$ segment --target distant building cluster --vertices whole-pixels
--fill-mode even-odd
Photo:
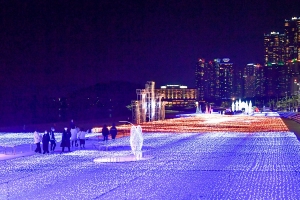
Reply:
[[[196,87],[199,101],[206,102],[222,101],[227,99],[246,98],[251,98],[255,97],[262,98],[278,98],[287,96],[298,95],[299,91],[300,73],[299,75],[300,51],[300,18],[294,17],[293,18],[284,22],[284,33],[272,32],[269,34],[264,34],[264,64],[250,63],[242,68],[239,66],[233,66],[233,64],[228,58],[222,59],[206,60],[203,58],[198,59],[195,72],[196,83]]]
[[[160,119],[165,119],[165,109],[172,110],[188,110],[192,109],[195,110],[197,99],[197,88],[190,89],[186,86],[182,85],[169,85],[161,86],[160,89],[155,88],[155,82],[149,80],[145,85],[145,89],[136,89],[137,100],[133,100],[131,105],[132,107],[132,120],[135,124],[139,124],[144,122],[162,120]]]
[[[215,59],[211,61],[206,62],[204,58],[198,60],[196,68],[196,87],[198,91],[198,101],[210,101],[222,99],[230,99],[233,95],[233,63],[229,62],[231,60],[227,58],[221,59]]]

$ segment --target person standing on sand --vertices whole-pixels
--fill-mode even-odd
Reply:
[[[42,140],[43,146],[43,154],[48,153],[49,153],[49,145],[50,137],[47,131],[45,130]]]
[[[102,129],[103,141],[108,141],[109,130],[108,129],[106,124],[105,123]]]
[[[75,141],[75,145],[76,147],[77,133],[76,126],[75,126],[73,118],[70,123],[70,130],[72,139],[71,137],[72,144],[72,148],[74,143]]]
[[[62,152],[60,153],[64,152],[64,148],[67,147],[68,147],[68,151],[70,152],[70,140],[71,134],[68,130],[67,127],[65,127],[63,132],[62,135],[61,145],[60,145],[62,148]]]
[[[54,131],[56,130],[52,127],[51,126],[50,137],[50,141],[51,145],[50,143],[51,147],[50,145],[50,151],[53,152],[54,152],[56,145],[56,141]]]
[[[115,125],[115,123],[113,123],[111,128],[110,129],[110,133],[113,140],[116,138],[117,133],[117,129]]]
[[[40,144],[41,140],[41,136],[36,130],[34,133],[34,142],[36,145],[35,153],[36,152],[37,153],[41,153],[41,148]]]
[[[72,146],[72,149],[75,142],[75,147],[79,146],[78,145],[77,143],[77,139],[78,131],[80,130],[77,126],[75,129],[71,129],[71,148]]]
[[[80,143],[80,148],[85,148],[85,138],[86,132],[82,131],[79,131],[78,136]]]

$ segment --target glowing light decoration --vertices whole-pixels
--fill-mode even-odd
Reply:
[[[140,124],[144,132],[158,132],[181,133],[185,133],[189,132],[194,133],[224,132],[246,132],[250,133],[255,132],[284,131],[288,131],[288,129],[280,117],[273,117],[265,116],[266,114],[262,116],[236,115],[213,115],[215,114],[207,115],[199,114],[197,115],[190,115],[192,116],[164,120],[160,121],[148,122]],[[121,130],[128,131],[132,128],[129,125],[124,125],[117,128]]]
[[[278,117],[229,116],[213,115],[203,115],[199,117],[190,117],[168,120],[168,123],[150,122],[140,125],[143,129],[143,156],[153,156],[153,159],[138,162],[116,163],[119,158],[130,158],[131,153],[130,149],[122,149],[122,147],[129,147],[130,137],[123,137],[107,143],[108,150],[103,151],[95,150],[80,150],[65,154],[35,155],[0,161],[0,199],[299,199],[300,193],[299,187],[300,173],[300,144],[294,133],[287,131]],[[198,132],[189,132],[190,125],[218,131]],[[105,162],[97,163],[91,161],[97,158],[113,158],[109,163]],[[237,128],[239,124],[249,131],[228,131]],[[146,133],[143,125],[151,127],[155,131]],[[177,127],[176,132],[164,132],[171,128]],[[24,137],[20,134],[13,136]],[[9,140],[16,140],[12,136]],[[255,126],[252,130],[248,127]],[[89,139],[85,145],[89,145]],[[158,130],[164,128],[163,132]],[[4,133],[0,135],[4,137]]]
[[[250,100],[248,104],[247,100],[246,102],[241,101],[241,100],[240,98],[238,102],[237,99],[235,103],[233,101],[232,104],[232,111],[236,111],[244,109],[246,114],[252,114],[253,112],[252,103]]]
[[[143,140],[142,129],[140,125],[136,126],[132,126],[131,128],[130,135],[130,143],[131,149],[133,153],[136,157],[137,160],[140,160],[142,157],[142,152]]]
[[[253,108],[251,100],[250,99],[249,106],[249,112],[248,110],[249,114],[253,114]]]

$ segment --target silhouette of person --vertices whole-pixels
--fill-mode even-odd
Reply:
[[[48,153],[49,153],[49,145],[50,137],[48,132],[46,130],[43,135],[42,141],[43,143],[43,154]]]
[[[61,145],[60,145],[62,148],[62,152],[64,152],[64,148],[67,147],[68,147],[68,151],[70,152],[70,139],[71,135],[70,131],[68,131],[67,127],[65,127],[63,132],[62,135]]]
[[[108,141],[109,130],[108,129],[106,124],[105,123],[102,129],[103,141]]]
[[[110,127],[110,132],[112,139],[115,139],[117,134],[117,129],[115,125],[115,123],[113,123],[111,129]]]
[[[56,145],[56,141],[54,131],[56,130],[52,127],[51,126],[50,135],[50,151],[53,152],[54,152]]]

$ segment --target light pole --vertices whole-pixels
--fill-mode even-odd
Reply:
[[[133,126],[135,125],[128,121],[120,121],[118,122],[124,123],[128,123],[132,125]]]
[[[135,125],[128,121],[118,121],[122,123],[127,123],[132,125],[133,126]],[[123,136],[125,136],[125,130],[124,128]],[[130,134],[130,129],[129,132]],[[127,135],[127,134],[126,133],[126,135]]]

